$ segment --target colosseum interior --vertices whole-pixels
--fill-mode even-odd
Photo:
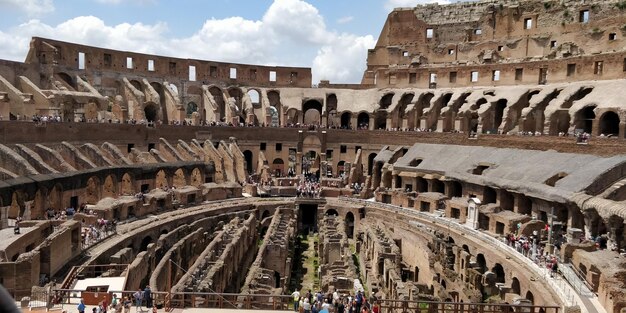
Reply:
[[[626,105],[622,102],[626,95],[626,3],[610,0],[572,1],[522,1],[486,1],[398,8],[390,12],[375,47],[367,52],[367,67],[360,84],[312,83],[311,69],[235,64],[134,53],[34,37],[24,62],[0,61],[0,237],[0,282],[23,308],[61,310],[80,299],[94,306],[114,293],[123,297],[150,285],[158,309],[231,307],[291,310],[290,295],[294,290],[353,295],[360,289],[384,312],[626,312]]]

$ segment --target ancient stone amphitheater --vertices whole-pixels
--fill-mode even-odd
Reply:
[[[626,3],[614,1],[486,1],[394,9],[389,15],[374,49],[369,50],[362,84],[334,84],[324,80],[312,89],[310,68],[257,66],[155,56],[33,37],[25,62],[0,61],[0,282],[24,307],[58,309],[81,298],[92,306],[116,293],[124,296],[150,285],[158,309],[223,307],[279,309],[291,308],[289,295],[296,289],[351,294],[360,289],[386,312],[625,312],[626,269],[624,219],[626,215],[626,40]]]

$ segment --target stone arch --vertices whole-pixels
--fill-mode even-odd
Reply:
[[[168,179],[167,175],[164,170],[160,170],[156,173],[155,180],[155,188],[158,188],[169,187]]]
[[[399,104],[397,107],[395,116],[394,127],[399,128],[404,128],[403,121],[410,116],[406,110],[408,106],[413,100],[415,96],[413,93],[405,93],[400,100]],[[410,128],[414,127],[415,121],[407,120],[407,126]]]
[[[276,177],[279,177],[283,175],[284,172],[285,174],[284,162],[282,158],[277,158],[273,160],[271,168],[272,172],[273,173],[274,173]]]
[[[198,112],[198,106],[195,102],[191,101],[186,106],[186,114],[187,118],[191,118],[192,117],[193,113]]]
[[[159,95],[161,113],[160,116],[163,123],[169,123],[170,117],[167,109],[165,93],[164,91],[165,89],[161,83],[157,82],[151,82],[150,84],[151,86]]]
[[[357,119],[357,128],[360,129],[369,129],[370,116],[369,115],[367,112],[362,112],[358,114]]]
[[[146,121],[149,122],[154,122],[158,120],[158,108],[156,104],[152,102],[147,102],[144,106],[144,116]]]
[[[512,278],[511,287],[511,291],[516,294],[521,295],[521,288],[519,280],[515,277]]]
[[[223,121],[225,117],[225,104],[224,95],[222,91],[219,87],[215,86],[213,86],[209,88],[209,92],[212,96],[217,106],[218,115],[217,117],[218,121]]]
[[[261,216],[261,220],[265,220],[263,219],[270,217],[270,211],[266,209],[267,210],[264,210]]]
[[[599,133],[607,135],[619,135],[619,131],[620,117],[616,112],[612,111],[608,111],[601,115],[599,122]]]
[[[383,130],[387,129],[387,120],[388,112],[383,110],[378,110],[375,114],[374,128],[377,129],[383,129]]]
[[[379,109],[385,110],[389,108],[391,106],[393,98],[395,94],[393,93],[388,93],[384,95],[383,95],[380,100],[379,103]]]
[[[328,216],[337,216],[339,215],[337,211],[338,210],[332,209],[328,209],[325,211],[325,215]]]
[[[276,117],[276,126],[281,125],[282,116],[281,115],[282,108],[280,100],[280,96],[279,92],[275,90],[272,90],[267,93],[268,100],[269,102],[269,106],[275,109]]]
[[[120,182],[120,189],[119,187],[120,194],[125,195],[131,195],[135,193],[134,189],[134,185],[132,176],[128,173],[125,173],[122,177],[121,181]]]
[[[493,272],[496,276],[496,283],[504,283],[506,282],[505,278],[505,274],[504,269],[502,265],[498,263],[497,263],[492,267],[491,272]]]
[[[302,151],[307,151],[312,150],[318,153],[322,152],[321,151],[321,145],[322,147],[321,141],[319,137],[315,135],[308,135],[308,136],[304,138]]]
[[[101,186],[100,179],[94,176],[88,179],[86,184],[85,191],[85,202],[88,204],[96,204],[101,198]]]
[[[245,150],[243,153],[245,162],[246,170],[248,174],[252,174],[253,172],[253,152],[249,150]]]
[[[259,105],[260,103],[260,95],[259,91],[253,88],[249,88],[251,89],[248,89],[247,94],[250,99],[252,105]]]
[[[110,197],[115,198],[117,195],[117,180],[115,176],[111,174],[106,177],[104,181],[103,188],[102,197]]]
[[[354,234],[355,218],[353,213],[351,212],[347,212],[345,217],[346,229],[347,234],[348,238],[354,238]]]
[[[77,87],[76,83],[72,77],[68,74],[64,72],[59,72],[55,75],[68,85],[74,89],[77,89]]]
[[[153,241],[152,237],[148,235],[149,236],[144,237],[142,241],[141,242],[140,248],[140,252],[147,251],[148,245],[153,242]]]
[[[23,216],[25,212],[25,205],[26,195],[24,191],[22,190],[17,190],[12,193],[11,202],[11,203],[8,214],[9,218],[14,218]]]
[[[377,155],[376,153],[370,153],[368,156],[368,175],[372,175],[373,173],[374,164],[374,160]]]
[[[574,127],[583,131],[589,134],[592,134],[593,122],[595,120],[596,116],[594,111],[597,106],[595,105],[589,105],[591,106],[586,106],[581,109],[576,113],[575,118]]]
[[[48,206],[54,209],[62,209],[63,207],[63,188],[61,184],[57,183],[53,187],[49,192],[47,195],[48,200],[47,201],[47,206]]]
[[[299,123],[300,114],[299,111],[295,108],[288,108],[286,114],[286,123],[296,124]]]
[[[476,262],[477,270],[482,274],[484,274],[487,270],[487,265],[485,257],[482,253],[478,253],[476,257]]]
[[[497,133],[499,128],[502,124],[504,117],[504,112],[507,107],[508,100],[504,99],[500,99],[496,102],[494,110],[494,119],[493,130]]]
[[[194,168],[191,173],[191,178],[190,176],[191,181],[191,185],[196,187],[200,187],[204,182],[202,171],[198,168]]]
[[[534,297],[533,293],[529,290],[529,292],[528,290],[525,296],[525,299],[529,300],[532,303],[530,304],[534,304]]]
[[[187,179],[185,171],[181,168],[179,168],[174,172],[173,179],[173,186],[178,187],[182,187],[187,185]]]
[[[335,126],[338,124],[336,120],[337,116],[336,117],[337,111],[337,105],[338,103],[336,94],[332,93],[327,95],[326,99],[326,103],[327,125],[330,126]],[[341,125],[342,129],[343,127],[343,122]]]
[[[47,209],[46,204],[48,192],[47,188],[43,186],[37,190],[33,199],[33,203],[31,206],[31,219],[45,218],[45,212]]]
[[[342,112],[340,120],[341,124],[340,124],[342,129],[350,129],[352,128],[351,121],[352,113],[348,111],[347,111],[343,113]]]
[[[317,125],[321,124],[321,119],[322,111],[323,107],[321,102],[317,100],[312,99],[303,103],[302,107],[303,117],[303,123],[307,125]]]
[[[137,80],[131,80],[129,81],[132,86],[138,90],[142,92],[144,92],[144,89],[142,83]]]

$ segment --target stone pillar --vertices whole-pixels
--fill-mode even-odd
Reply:
[[[619,138],[625,138],[626,132],[626,122],[622,121],[620,121],[619,126]]]
[[[297,175],[301,175],[302,173],[302,153],[303,152],[300,151],[296,152],[296,162],[295,160],[296,173]]]
[[[376,129],[374,123],[375,125],[375,119],[373,115],[370,115],[369,122],[368,130],[372,130]]]

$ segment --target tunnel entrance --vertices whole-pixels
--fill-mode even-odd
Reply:
[[[301,233],[307,234],[310,232],[317,232],[317,216],[318,204],[299,204],[300,215]]]

